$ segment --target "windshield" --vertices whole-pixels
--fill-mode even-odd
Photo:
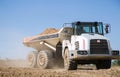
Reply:
[[[91,23],[83,22],[85,23],[75,24],[73,25],[74,33],[75,35],[79,35],[83,33],[93,33],[96,34],[94,33],[99,34],[103,35],[103,26],[102,22],[95,23]]]

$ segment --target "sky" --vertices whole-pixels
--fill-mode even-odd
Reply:
[[[24,37],[37,35],[37,34],[41,33],[44,29],[52,27],[55,28],[60,28],[62,27],[64,23],[69,23],[77,21],[93,21],[91,22],[97,21],[105,23],[109,23],[111,26],[111,33],[110,33],[106,35],[105,36],[110,39],[111,47],[114,49],[120,50],[120,27],[119,22],[120,24],[120,0],[0,0],[0,58],[21,59],[25,59],[28,53],[34,49],[24,46],[22,42]]]

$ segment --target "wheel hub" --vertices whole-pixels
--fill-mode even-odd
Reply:
[[[45,64],[45,60],[44,56],[40,56],[39,59],[39,63],[41,66]]]

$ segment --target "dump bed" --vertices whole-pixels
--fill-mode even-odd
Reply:
[[[49,29],[47,29],[43,32],[40,34],[36,36],[28,37],[24,38],[23,43],[25,45],[29,47],[31,47],[39,51],[41,50],[50,49],[48,47],[42,44],[39,43],[41,42],[45,42],[49,44],[54,47],[56,47],[57,43],[60,43],[58,42],[62,43],[62,40],[66,39],[70,40],[70,39],[72,32],[72,28],[68,27],[64,27],[59,30],[53,28]]]

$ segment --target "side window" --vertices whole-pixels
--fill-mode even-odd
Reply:
[[[102,27],[103,26],[98,26],[98,33],[103,34]]]
[[[96,31],[95,27],[92,27],[92,33],[95,33]]]

